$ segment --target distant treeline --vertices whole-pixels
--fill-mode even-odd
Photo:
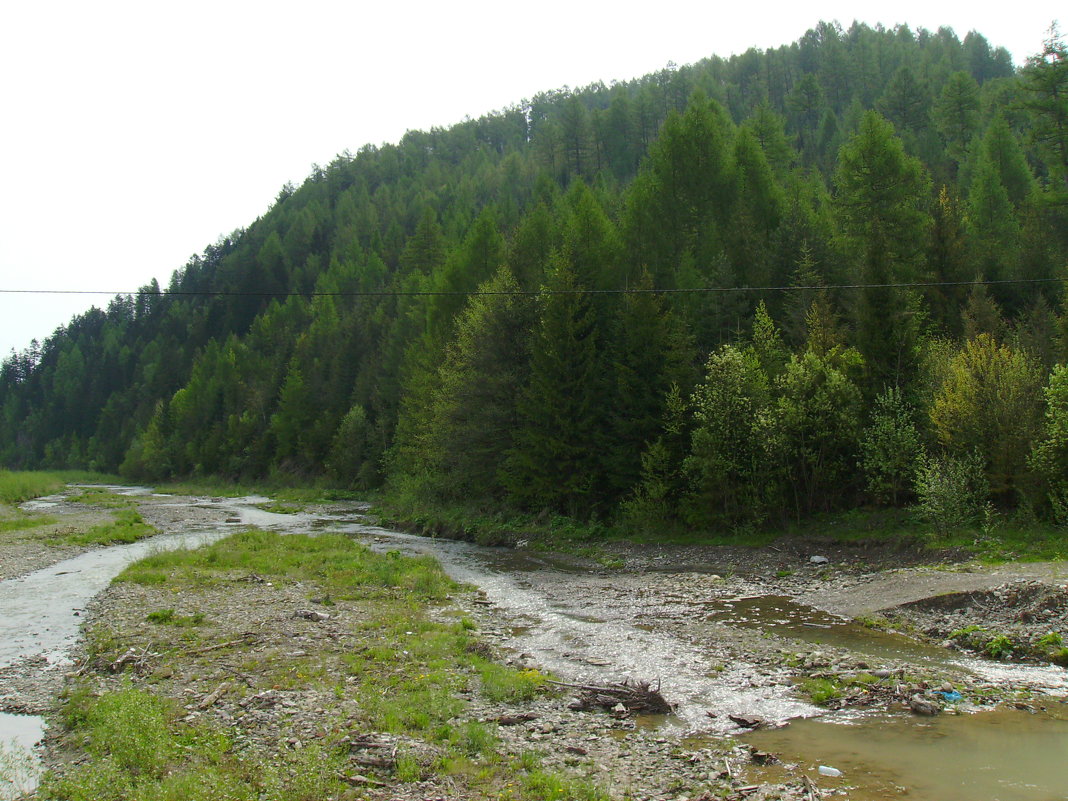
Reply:
[[[1062,284],[1068,259],[1068,54],[1056,30],[1022,70],[980,35],[821,24],[787,47],[673,67],[634,81],[549,92],[501,112],[339,157],[297,187],[286,186],[266,215],[195,256],[163,290],[154,284],[76,317],[46,340],[6,359],[0,373],[0,462],[10,467],[84,467],[146,480],[205,474],[247,479],[280,475],[388,491],[411,500],[695,526],[744,526],[866,504],[923,503],[948,520],[994,504],[1058,518],[1068,514],[1068,376],[1068,322]]]

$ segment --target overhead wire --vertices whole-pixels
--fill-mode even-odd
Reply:
[[[863,283],[808,285],[655,288],[637,287],[625,287],[606,289],[575,288],[567,289],[507,290],[384,290],[284,292],[220,290],[163,290],[152,292],[144,290],[126,291],[55,289],[0,289],[0,294],[142,296],[165,298],[170,297],[266,297],[277,298],[300,297],[393,297],[478,296],[529,296],[595,294],[666,294],[803,291],[912,288],[920,289],[965,286],[1023,284],[1062,283],[1065,278],[1019,278],[1015,279],[978,279],[967,281]]]

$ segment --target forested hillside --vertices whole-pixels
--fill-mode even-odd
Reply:
[[[981,35],[820,24],[792,45],[675,67],[633,81],[548,92],[507,110],[342,156],[282,193],[263,216],[178,269],[166,289],[151,285],[77,317],[42,343],[5,360],[0,377],[0,462],[9,467],[92,467],[146,480],[202,475],[250,478],[287,475],[361,489],[380,486],[408,500],[703,527],[751,525],[860,505],[924,503],[950,520],[991,503],[1060,519],[1068,515],[1068,367],[1068,323],[1062,285],[1068,260],[1068,53],[1056,30],[1022,70]]]

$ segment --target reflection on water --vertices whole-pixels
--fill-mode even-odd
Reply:
[[[21,798],[36,787],[40,769],[32,750],[43,734],[44,723],[41,717],[0,713],[0,729],[3,733],[0,743],[0,801]]]
[[[708,619],[726,624],[766,630],[815,644],[857,650],[871,657],[929,662],[947,662],[947,650],[902,636],[871,629],[837,615],[822,611],[783,596],[763,595],[749,597],[717,599],[706,604]]]
[[[877,801],[900,796],[915,801],[1063,801],[1068,798],[1068,707],[1053,699],[1046,712],[1031,713],[1007,708],[962,715],[875,717],[850,721],[799,720],[782,729],[757,731],[746,738],[754,747],[779,755],[784,762],[795,762],[822,787],[850,787],[847,797],[853,801]],[[835,767],[843,772],[841,780],[816,777],[816,767],[821,764]],[[782,770],[768,769],[770,776]]]

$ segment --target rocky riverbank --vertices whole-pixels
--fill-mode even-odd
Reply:
[[[941,645],[977,615],[1025,641],[1062,636],[1064,591],[1055,565],[902,567],[891,553],[837,553],[814,544],[794,543],[773,549],[619,547],[620,570],[598,570],[578,560],[533,553],[493,552],[493,571],[519,564],[516,582],[482,591],[455,588],[447,599],[385,615],[382,598],[339,597],[326,578],[234,568],[207,581],[118,582],[76,613],[87,622],[72,664],[57,670],[31,657],[0,669],[0,710],[49,715],[46,762],[61,775],[99,758],[54,699],[64,685],[80,705],[134,690],[176,706],[175,727],[221,733],[230,753],[299,773],[329,767],[330,797],[419,799],[534,798],[554,781],[565,798],[752,798],[811,799],[834,790],[810,763],[779,764],[772,782],[763,769],[777,759],[736,739],[750,729],[780,725],[792,715],[847,707],[911,715],[1000,702],[1042,703],[1041,692],[1006,677],[985,677],[959,662]],[[422,650],[431,627],[454,633],[475,656],[455,663],[443,731],[396,722],[411,711],[410,689],[441,678]],[[136,500],[143,519],[165,532],[199,529],[241,530],[248,521],[223,502],[145,496]],[[575,703],[582,687],[608,687],[627,678],[654,681],[676,713],[649,716],[621,706]],[[291,531],[327,530],[355,512],[336,506],[307,506],[301,515],[252,514],[259,524]],[[411,544],[357,525],[345,530],[382,553]],[[41,565],[64,554],[43,539],[18,546]],[[509,668],[508,691],[494,690],[494,664]],[[945,603],[953,590],[968,594],[968,603]],[[897,628],[912,640],[872,628]],[[862,625],[841,615],[864,614]],[[636,675],[635,665],[659,665]],[[1015,651],[1002,658],[1035,658]],[[567,620],[575,624],[549,639]],[[634,660],[645,649],[653,661]],[[63,503],[48,512],[63,516]]]

